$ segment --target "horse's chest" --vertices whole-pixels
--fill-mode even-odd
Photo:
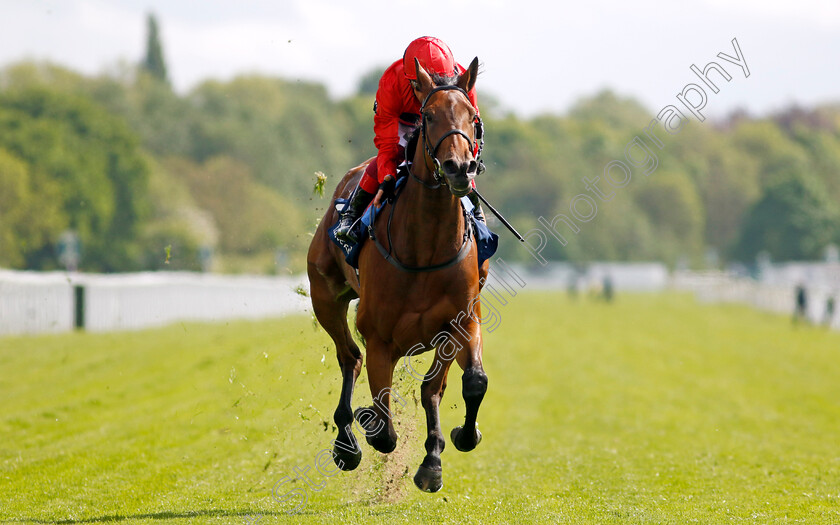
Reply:
[[[467,301],[459,311],[457,302],[447,295],[439,296],[433,301],[423,298],[412,301],[404,294],[398,303],[372,305],[368,308],[360,308],[359,326],[361,330],[372,330],[379,334],[383,339],[393,341],[399,348],[410,348],[419,342],[428,343],[440,332],[449,330],[451,321],[456,321],[461,310],[468,309]]]

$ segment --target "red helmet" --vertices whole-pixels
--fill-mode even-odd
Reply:
[[[406,77],[412,80],[417,78],[414,59],[417,58],[421,66],[429,73],[435,73],[442,76],[450,76],[454,74],[456,69],[456,64],[451,51],[447,45],[439,39],[433,37],[425,36],[416,39],[409,44],[403,56],[403,64]]]

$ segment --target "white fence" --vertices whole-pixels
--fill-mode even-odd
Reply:
[[[290,313],[307,311],[310,301],[296,292],[296,287],[305,286],[303,277],[226,276],[180,272],[165,272],[105,275],[0,271],[0,335],[66,332],[78,327],[97,332],[138,329],[169,324],[178,321],[215,321],[240,318],[255,319],[281,316]]]
[[[11,334],[23,334],[70,331],[74,326],[74,289],[66,276],[57,273],[51,274],[0,271],[0,335]]]
[[[96,332],[139,329],[164,325],[179,321],[215,321],[240,318],[264,318],[309,310],[309,300],[294,291],[298,286],[308,287],[305,277],[226,276],[183,272],[161,272],[111,275],[26,272],[0,270],[0,335],[68,332],[77,327]],[[668,274],[664,265],[656,263],[626,264],[594,263],[584,270],[560,263],[550,265],[535,272],[514,264],[516,270],[532,289],[567,288],[571,284],[580,290],[597,285],[609,277],[616,290],[662,290],[667,286]]]
[[[309,299],[298,294],[295,289],[307,286],[305,277],[227,276],[181,272],[165,272],[107,275],[23,272],[0,270],[0,335],[68,332],[78,327],[97,332],[138,329],[164,325],[179,321],[216,321],[241,318],[253,319],[274,317],[310,310]],[[807,316],[812,322],[829,324],[840,329],[840,265],[790,264],[765,269],[763,281],[739,278],[719,272],[678,272],[670,278],[670,287],[694,292],[700,300],[710,302],[737,302],[749,304],[757,308],[791,315],[795,308],[796,286],[805,286],[807,293]],[[536,270],[516,265],[510,265],[530,289],[551,289],[594,286],[609,277],[616,290],[661,291],[669,285],[667,268],[657,263],[622,264],[596,263],[583,270],[564,264],[553,264]],[[838,306],[831,319],[827,319],[827,303],[832,296]]]
[[[795,265],[779,265],[759,280],[728,275],[722,272],[676,272],[672,278],[672,286],[677,289],[694,292],[698,299],[705,302],[734,302],[748,304],[758,309],[784,314],[793,315],[796,308],[797,287],[804,287],[806,295],[806,310],[805,315],[813,324],[823,324],[840,330],[840,310],[836,307],[834,312],[828,312],[828,300],[833,297],[836,306],[840,301],[838,290],[840,268],[820,269],[809,274],[797,271],[789,272]],[[800,268],[807,265],[799,265],[795,268]]]
[[[523,280],[527,282],[530,289],[573,289],[579,291],[597,289],[609,280],[615,291],[655,292],[665,290],[669,284],[669,271],[663,263],[653,262],[621,263],[599,262],[588,263],[584,268],[565,262],[550,262],[544,266],[526,266],[514,263],[510,265]]]

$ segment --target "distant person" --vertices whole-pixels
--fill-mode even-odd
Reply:
[[[833,324],[835,313],[835,305],[836,299],[835,295],[830,295],[827,300],[825,309],[824,322],[825,326],[830,328]]]
[[[567,283],[567,292],[570,298],[576,299],[578,295],[578,276],[577,271],[573,271],[569,276]]]
[[[614,294],[613,283],[610,275],[606,275],[603,280],[602,287],[602,296],[605,302],[612,302]]]
[[[807,320],[807,292],[805,287],[803,284],[799,284],[796,288],[795,293],[795,309],[793,318],[794,324],[798,324],[801,321]]]

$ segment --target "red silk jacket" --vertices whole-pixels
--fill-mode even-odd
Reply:
[[[395,176],[397,164],[404,159],[400,158],[399,147],[399,122],[409,126],[415,126],[419,123],[420,103],[415,96],[409,80],[404,73],[403,60],[399,59],[392,64],[384,73],[380,80],[376,96],[374,123],[374,143],[378,150],[377,163],[379,182],[383,181],[385,176],[389,174]],[[478,111],[475,87],[468,94],[473,107]],[[459,74],[466,70],[463,66],[457,64]]]

